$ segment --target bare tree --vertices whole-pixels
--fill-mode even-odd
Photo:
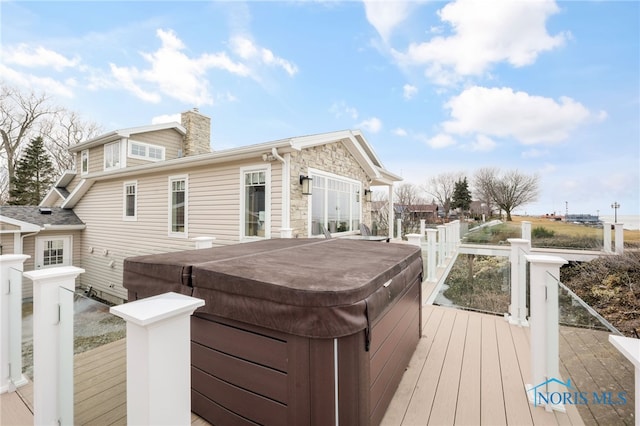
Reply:
[[[487,212],[490,217],[493,210],[493,206],[495,205],[492,194],[492,184],[495,180],[497,175],[499,174],[498,169],[487,167],[479,169],[475,172],[472,184],[473,188],[472,192],[475,199],[479,201],[483,206],[483,213]]]
[[[80,116],[74,112],[63,109],[44,120],[41,126],[41,130],[42,136],[45,141],[47,148],[54,162],[54,166],[59,173],[75,168],[75,157],[68,152],[69,147],[76,144],[92,138],[98,135],[100,128],[98,124],[82,120]]]
[[[511,213],[514,209],[527,203],[535,201],[539,194],[539,177],[536,175],[526,175],[514,170],[507,171],[502,174],[496,169],[481,169],[474,177],[475,181],[474,186],[477,190],[481,191],[484,196],[489,196],[492,202],[505,212],[507,216],[506,221],[512,221]]]
[[[46,95],[33,92],[26,95],[15,89],[2,84],[0,88],[0,131],[1,141],[0,150],[3,162],[6,162],[7,177],[6,182],[6,188],[2,188],[3,195],[9,194],[13,188],[13,183],[15,172],[15,168],[22,147],[27,145],[29,141],[37,132],[38,123],[42,118],[57,112],[58,110],[49,105],[49,99]]]
[[[456,182],[464,178],[464,173],[460,172],[446,172],[433,177],[428,180],[426,188],[426,192],[433,196],[438,203],[443,207],[444,216],[445,222],[448,218],[452,200],[455,190]]]
[[[396,219],[401,219],[403,235],[413,232],[419,229],[419,222],[415,222],[413,215],[416,206],[423,204],[425,204],[425,200],[421,193],[421,189],[416,185],[409,183],[404,183],[394,187],[394,204],[396,215]]]

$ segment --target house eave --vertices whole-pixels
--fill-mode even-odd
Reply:
[[[186,128],[177,122],[172,122],[170,123],[166,123],[122,129],[109,132],[84,142],[75,145],[69,148],[69,152],[73,153],[119,140],[123,138],[129,138],[131,135],[156,131],[163,130],[173,129],[182,134],[182,136],[186,135]]]

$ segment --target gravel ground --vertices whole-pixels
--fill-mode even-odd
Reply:
[[[109,313],[110,306],[76,293],[74,300],[74,353],[78,354],[125,337],[126,324],[124,320]],[[23,303],[22,320],[23,334],[22,338],[23,374],[33,380],[33,309],[32,302]]]

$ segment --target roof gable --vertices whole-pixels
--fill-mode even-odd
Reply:
[[[2,206],[0,213],[0,220],[4,222],[19,226],[24,230],[31,231],[37,231],[47,227],[64,226],[82,226],[84,224],[72,210],[65,209],[58,207],[45,208],[46,210],[38,206]],[[43,215],[43,211],[48,213]]]

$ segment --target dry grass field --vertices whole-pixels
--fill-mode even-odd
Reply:
[[[553,231],[557,234],[567,235],[574,237],[590,237],[601,238],[603,232],[601,228],[595,228],[583,225],[568,223],[561,221],[556,221],[544,218],[532,216],[513,216],[513,222],[518,224],[523,221],[527,221],[531,222],[531,228],[534,229],[540,227]],[[625,243],[635,245],[640,245],[640,230],[624,230],[624,239]],[[612,231],[612,238],[614,238],[614,234]]]

